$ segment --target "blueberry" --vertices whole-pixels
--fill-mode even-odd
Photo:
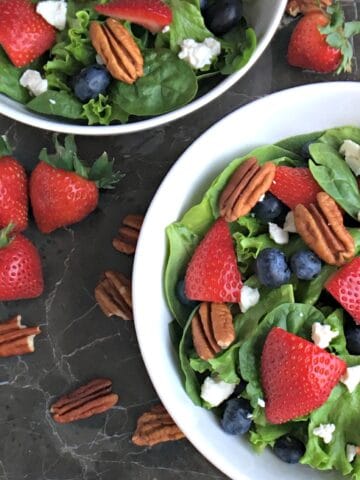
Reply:
[[[239,435],[244,434],[249,431],[252,421],[252,409],[250,404],[247,400],[240,398],[232,398],[226,402],[226,404],[221,423],[223,429],[226,433],[234,435]]]
[[[269,192],[267,192],[263,200],[258,202],[255,206],[252,211],[258,219],[264,222],[271,222],[281,215],[285,211],[287,211],[287,208],[282,202]]]
[[[266,248],[260,252],[256,260],[256,273],[261,284],[271,288],[275,288],[280,286],[289,282],[291,276],[291,272],[286,261],[286,258],[283,252],[275,248]]]
[[[177,283],[176,288],[176,293],[178,300],[184,305],[193,308],[197,305],[197,302],[192,300],[188,299],[185,293],[185,281],[182,279]]]
[[[230,31],[235,26],[238,24],[243,14],[242,1],[240,0],[217,0],[204,8],[203,13],[206,26],[214,35],[220,36]]]
[[[310,159],[311,157],[309,149],[310,145],[317,142],[313,141],[309,141],[302,145],[301,152],[301,156],[306,160]]]
[[[74,78],[73,82],[73,86],[74,92],[77,98],[83,102],[87,102],[91,99],[95,98],[101,93],[105,93],[110,83],[111,77],[107,70],[103,66],[99,65],[91,65],[81,70],[79,74]]]
[[[356,325],[355,323],[351,321],[351,323],[347,324],[345,327],[346,346],[349,353],[353,355],[360,355],[360,325]]]
[[[313,252],[309,250],[300,250],[291,256],[290,263],[291,269],[296,276],[298,278],[302,280],[311,280],[318,276],[321,270],[322,265],[319,257]]]
[[[200,9],[202,12],[208,7],[209,1],[207,0],[200,0]]]
[[[273,450],[274,454],[281,460],[287,463],[292,464],[298,463],[301,458],[305,452],[305,447],[302,442],[295,438],[289,435],[284,435],[276,440]]]

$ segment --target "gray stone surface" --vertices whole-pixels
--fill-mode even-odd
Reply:
[[[110,243],[121,220],[127,213],[145,212],[156,190],[164,176],[180,155],[203,131],[230,112],[247,103],[269,93],[304,83],[359,79],[357,63],[351,75],[320,75],[291,68],[287,65],[285,57],[287,42],[294,23],[286,21],[261,59],[247,76],[219,99],[200,111],[169,125],[139,134],[104,138],[81,137],[77,139],[81,156],[92,159],[106,149],[116,160],[116,166],[125,176],[114,191],[102,194],[98,210],[81,223],[46,236],[41,235],[32,224],[27,234],[39,248],[43,260],[46,285],[45,294],[39,300],[5,303],[0,303],[0,320],[4,320],[13,314],[22,313],[25,324],[42,326],[42,334],[36,339],[36,352],[31,355],[0,360],[0,480],[176,480],[221,479],[226,478],[201,456],[186,440],[160,445],[151,449],[135,447],[130,441],[138,416],[155,402],[157,398],[143,365],[132,323],[104,317],[95,302],[93,292],[102,271],[111,267],[130,275],[133,259],[115,252]],[[119,404],[109,412],[84,421],[63,426],[55,424],[48,413],[50,404],[61,394],[96,376],[111,377],[114,382],[114,391],[120,395]],[[40,148],[51,145],[51,134],[22,125],[4,117],[0,117],[0,134],[7,134],[16,148],[16,154],[29,171],[35,166]],[[347,1],[345,5],[349,18],[357,15],[357,2]]]

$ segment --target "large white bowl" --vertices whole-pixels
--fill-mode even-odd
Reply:
[[[81,125],[59,118],[37,114],[26,109],[23,105],[0,94],[0,113],[25,124],[44,129],[64,133],[70,133],[80,135],[105,135],[122,134],[139,131],[159,126],[175,120],[188,114],[202,107],[222,94],[240,79],[256,62],[270,42],[279,24],[286,6],[287,0],[248,0],[244,2],[245,15],[250,25],[254,27],[258,37],[258,45],[249,62],[237,72],[227,77],[214,88],[204,95],[198,98],[187,105],[172,112],[159,116],[122,125],[98,126],[91,126]]]
[[[166,251],[165,229],[167,225],[176,220],[193,204],[200,199],[214,177],[235,157],[247,153],[256,146],[275,142],[285,137],[347,124],[360,125],[360,83],[338,82],[303,86],[271,95],[239,109],[222,120],[200,137],[181,157],[165,178],[152,202],[145,219],[137,247],[133,277],[133,296],[136,332],[145,364],[155,388],[166,408],[187,437],[206,458],[232,479],[241,480],[310,480],[343,478],[335,473],[320,473],[303,466],[291,466],[281,462],[269,451],[259,456],[254,453],[248,443],[243,439],[223,433],[213,414],[193,405],[183,389],[176,360],[169,338],[168,327],[171,317],[166,305],[163,290],[163,274]]]

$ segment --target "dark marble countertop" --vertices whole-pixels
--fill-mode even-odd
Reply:
[[[352,75],[319,75],[290,68],[285,59],[287,42],[294,23],[285,20],[270,46],[252,70],[226,94],[198,112],[166,126],[137,134],[101,138],[77,137],[81,157],[93,159],[105,149],[116,159],[116,165],[125,175],[114,191],[102,194],[98,210],[80,224],[43,236],[32,225],[27,234],[39,248],[43,260],[46,288],[42,298],[31,301],[0,303],[0,321],[21,312],[25,323],[41,326],[42,333],[36,340],[36,352],[31,355],[0,360],[0,480],[190,480],[226,478],[201,456],[187,440],[162,444],[152,448],[135,447],[131,441],[137,418],[155,402],[157,398],[144,367],[138,347],[133,323],[104,317],[94,299],[94,289],[103,270],[113,268],[130,275],[133,259],[114,251],[111,242],[123,217],[129,213],[144,213],[164,176],[185,149],[205,130],[228,113],[253,100],[273,92],[305,83],[344,80],[359,80],[360,38],[354,42],[356,57]],[[53,423],[48,409],[55,398],[94,377],[108,377],[113,379],[113,390],[121,396],[118,405],[105,414],[64,426]],[[36,163],[40,148],[51,145],[51,134],[18,123],[0,116],[0,134],[7,134],[16,148],[16,155],[30,171]],[[344,4],[349,18],[356,18],[360,2],[347,0]]]

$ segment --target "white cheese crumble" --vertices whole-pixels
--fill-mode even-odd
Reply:
[[[41,15],[48,23],[54,27],[59,30],[63,30],[66,25],[67,5],[66,1],[62,0],[46,0],[38,3],[36,9],[37,13]]]
[[[35,96],[37,96],[47,91],[48,87],[48,81],[42,78],[39,72],[35,70],[28,69],[24,72],[19,81],[20,85],[26,88]]]
[[[166,25],[162,30],[161,32],[164,34],[169,32],[170,30],[170,26],[168,25]]]
[[[105,63],[102,57],[98,54],[97,53],[95,58],[97,63],[97,64],[102,65],[106,64]]]
[[[277,224],[269,222],[268,225],[270,238],[276,243],[281,245],[286,244],[289,242],[289,233],[281,228]]]
[[[285,219],[284,225],[283,226],[283,230],[287,232],[293,233],[297,233],[297,231],[294,219],[294,215],[293,211],[289,211],[286,216]]]
[[[265,198],[265,194],[262,194],[259,199],[258,202],[263,202]]]
[[[347,387],[350,393],[352,393],[360,383],[360,365],[356,366],[350,367],[348,367],[344,375],[340,379],[343,384]]]
[[[258,303],[260,298],[259,290],[256,288],[252,288],[248,286],[244,285],[243,285],[241,289],[240,298],[240,308],[242,313],[245,313],[248,309],[252,307]]]
[[[214,58],[220,54],[221,50],[221,46],[220,42],[210,37],[199,43],[192,39],[186,39],[182,41],[180,45],[181,49],[178,55],[179,58],[189,63],[192,67],[196,69],[200,69],[206,66],[211,64]]]
[[[319,427],[314,428],[313,430],[313,434],[318,437],[322,438],[325,444],[329,444],[332,440],[333,436],[333,432],[334,433],[336,428],[334,424],[320,424]]]
[[[360,176],[360,145],[356,143],[351,140],[345,140],[341,146],[339,152],[345,157],[345,161],[356,176]]]
[[[207,402],[212,406],[215,407],[219,405],[231,395],[235,391],[236,384],[230,384],[223,381],[218,378],[208,376],[204,381],[201,387],[201,398]]]
[[[259,407],[264,408],[265,408],[265,404],[266,405],[264,400],[260,398],[258,398],[257,403]]]
[[[311,337],[314,343],[321,348],[325,349],[330,345],[331,341],[339,335],[339,332],[331,330],[331,325],[323,325],[318,322],[312,323],[312,332]]]
[[[357,447],[354,445],[348,444],[346,447],[346,453],[347,459],[349,462],[350,463],[354,460],[357,454]]]

